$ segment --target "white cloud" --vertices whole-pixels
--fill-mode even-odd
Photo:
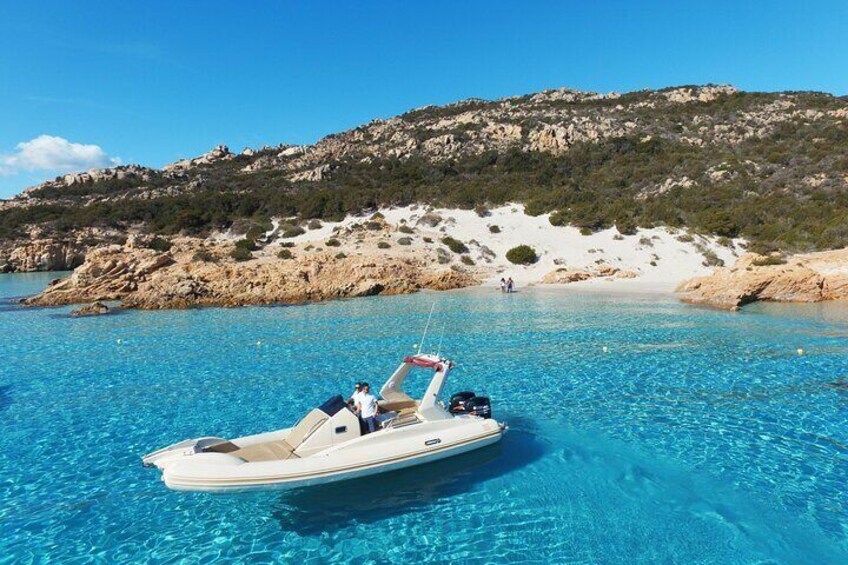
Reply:
[[[120,164],[120,159],[111,157],[98,145],[74,143],[60,137],[47,135],[41,135],[31,140],[23,142],[17,144],[13,153],[9,154],[0,154],[0,175],[14,175],[24,172],[49,171],[55,173],[63,173],[81,171],[96,168],[114,166]]]

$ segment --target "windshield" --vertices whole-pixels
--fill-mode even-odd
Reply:
[[[332,397],[317,408],[331,417],[333,416],[345,407],[345,403],[341,395],[337,395]]]

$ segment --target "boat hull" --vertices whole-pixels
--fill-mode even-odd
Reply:
[[[210,465],[206,474],[201,466],[195,465],[190,473],[184,464],[169,465],[163,471],[163,480],[168,488],[179,491],[219,492],[235,492],[261,490],[287,490],[353,479],[397,470],[428,463],[463,454],[496,443],[501,439],[506,427],[490,419],[480,432],[471,437],[459,437],[413,451],[407,451],[376,460],[365,460],[357,461],[348,454],[341,452],[331,453],[313,458],[311,468],[303,468],[303,460],[259,464],[225,465],[225,473],[219,473],[215,465]],[[249,473],[246,465],[265,465],[261,469],[255,466]],[[396,438],[401,442],[407,438]],[[238,475],[244,470],[243,476]]]

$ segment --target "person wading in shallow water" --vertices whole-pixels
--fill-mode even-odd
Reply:
[[[501,277],[500,281],[500,285],[502,293],[505,293],[507,290],[507,283],[505,279]]]
[[[506,285],[508,294],[513,292],[514,285],[514,282],[512,278],[510,277],[507,281]]]
[[[378,409],[377,399],[370,393],[370,387],[368,383],[362,383],[361,392],[358,397],[357,406],[360,417],[364,423],[368,433],[376,432],[376,417]]]

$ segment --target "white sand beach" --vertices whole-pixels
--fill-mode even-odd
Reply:
[[[682,282],[693,277],[709,274],[713,267],[705,265],[705,252],[711,252],[726,264],[732,264],[743,251],[744,240],[738,239],[722,246],[717,239],[671,228],[638,229],[634,235],[622,235],[614,228],[583,236],[576,227],[560,227],[551,225],[548,214],[528,216],[520,203],[492,208],[487,215],[481,217],[473,210],[434,208],[415,206],[384,208],[379,211],[391,225],[413,227],[414,233],[393,233],[393,248],[379,251],[385,254],[414,254],[418,251],[445,247],[439,241],[447,235],[466,244],[470,250],[468,256],[473,260],[485,286],[497,286],[501,277],[513,277],[517,287],[539,285],[545,276],[558,270],[591,272],[594,276],[606,266],[618,272],[611,276],[595,276],[581,281],[549,285],[584,291],[621,292],[672,292]],[[361,216],[350,216],[341,222],[326,222],[320,227],[288,240],[300,246],[311,244],[318,245],[347,228],[368,221],[372,214]],[[523,243],[533,247],[540,257],[533,265],[514,265],[505,258],[508,250]],[[341,238],[340,251],[350,254],[373,253],[357,242]],[[408,245],[398,246],[395,242],[404,236],[412,240]],[[458,262],[458,256],[452,254],[450,260]]]

